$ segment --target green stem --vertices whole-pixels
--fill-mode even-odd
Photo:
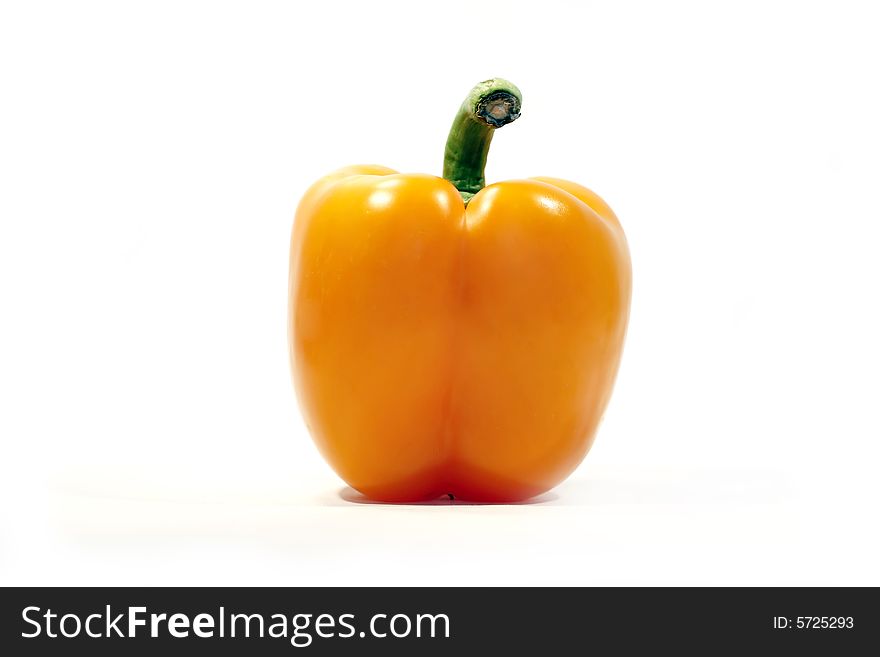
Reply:
[[[468,94],[458,112],[450,130],[445,150],[443,177],[448,180],[458,189],[466,203],[486,185],[484,171],[493,134],[495,130],[517,119],[520,115],[522,96],[517,87],[504,79],[496,78],[477,84]]]

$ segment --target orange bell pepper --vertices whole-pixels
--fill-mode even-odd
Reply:
[[[418,501],[449,495],[472,501],[500,502],[523,500],[548,490],[568,476],[587,453],[611,393],[621,355],[629,313],[631,268],[626,238],[614,213],[595,193],[573,182],[541,177],[485,185],[483,172],[493,132],[520,116],[521,94],[510,82],[498,78],[478,84],[467,97],[454,121],[447,144],[443,177],[401,173],[376,165],[346,167],[320,180],[307,191],[297,210],[291,243],[289,336],[295,385],[308,428],[323,455],[346,482],[369,498],[384,501]]]

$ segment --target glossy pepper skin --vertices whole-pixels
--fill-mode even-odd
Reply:
[[[371,499],[396,502],[426,500],[449,494],[465,500],[488,502],[520,501],[547,491],[568,476],[588,452],[610,395],[620,360],[629,311],[631,272],[627,243],[617,217],[597,195],[581,185],[552,178],[533,178],[492,184],[470,194],[443,178],[420,174],[401,174],[381,166],[354,166],[320,179],[305,195],[296,213],[291,249],[289,330],[294,381],[308,428],[324,457],[347,483]]]

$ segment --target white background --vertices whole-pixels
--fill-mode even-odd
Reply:
[[[878,585],[880,329],[880,110],[878,17],[869,2],[591,3],[372,2],[4,3],[0,16],[0,573],[1,584],[762,584]],[[533,504],[512,506],[387,506],[357,504],[317,453],[304,429],[289,380],[286,335],[288,238],[296,202],[310,182],[341,165],[368,162],[439,175],[446,132],[462,97],[475,82],[495,75],[510,78],[525,92],[522,119],[497,133],[486,175],[490,181],[545,174],[577,180],[602,194],[621,218],[631,243],[635,279],[630,331],[618,384],[593,450],[571,479]]]

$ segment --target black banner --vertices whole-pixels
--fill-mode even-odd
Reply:
[[[372,654],[407,655],[502,654],[506,655],[585,654],[601,649],[618,655],[646,649],[672,654],[716,654],[730,650],[808,654],[854,655],[877,645],[879,608],[876,589],[844,588],[308,588],[9,588],[0,590],[0,655],[88,654],[93,655],[305,654],[320,655]]]

